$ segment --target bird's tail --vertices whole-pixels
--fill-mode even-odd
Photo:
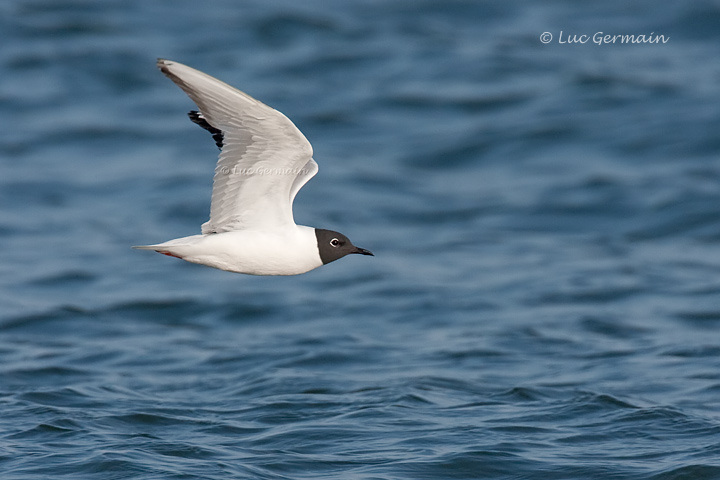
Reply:
[[[132,246],[133,249],[146,250],[156,250],[160,247],[157,245],[139,245],[137,246]]]
[[[133,249],[146,250],[151,250],[161,254],[173,257],[182,259],[182,257],[177,254],[172,252],[168,246],[160,245],[141,245],[139,246],[132,246]]]

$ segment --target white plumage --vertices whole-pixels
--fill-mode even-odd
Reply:
[[[291,206],[297,193],[318,170],[310,143],[286,116],[236,89],[208,75],[180,63],[159,59],[158,65],[162,72],[177,84],[198,106],[199,112],[191,112],[191,120],[211,131],[221,149],[214,176],[210,218],[201,228],[202,235],[184,237],[159,244],[134,247],[155,251],[191,262],[234,272],[258,275],[293,275],[306,272],[350,253],[372,254],[366,250],[356,247],[340,233],[323,230],[322,236],[315,228],[295,225]]]

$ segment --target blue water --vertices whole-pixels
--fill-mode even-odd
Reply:
[[[4,480],[71,479],[720,479],[720,9],[716,2],[586,2],[362,1],[4,0],[0,6],[0,419],[0,477]],[[340,230],[377,257],[352,256],[298,277],[270,278],[236,275],[129,248],[197,233],[208,215],[212,173],[217,150],[209,135],[186,119],[192,102],[154,67],[156,56],[180,61],[227,81],[287,114],[312,142],[321,172],[299,193],[294,210],[297,223]],[[666,44],[560,44],[561,35],[623,34],[667,36]],[[544,31],[554,35],[550,44],[539,41]]]

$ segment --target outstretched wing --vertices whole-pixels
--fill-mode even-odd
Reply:
[[[215,170],[210,218],[202,227],[202,234],[223,232],[251,228],[271,228],[293,224],[292,203],[297,192],[317,171],[317,165],[312,158],[312,147],[305,137],[286,116],[236,89],[204,73],[173,61],[158,59],[158,65],[162,72],[181,88],[198,106],[199,112],[190,112],[191,120],[211,132],[221,151]]]

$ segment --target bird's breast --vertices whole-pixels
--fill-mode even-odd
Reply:
[[[294,275],[306,272],[322,265],[313,228],[294,226],[291,228],[266,231],[244,230],[206,235],[198,243],[191,254],[185,256],[184,260],[234,272],[257,275]]]

